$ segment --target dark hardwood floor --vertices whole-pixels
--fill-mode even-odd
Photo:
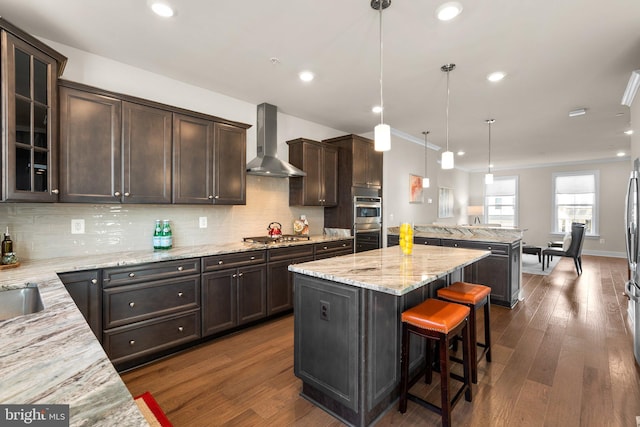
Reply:
[[[634,362],[632,336],[627,321],[627,300],[622,294],[628,267],[624,259],[584,256],[582,277],[576,276],[572,260],[563,258],[550,276],[523,275],[523,300],[512,310],[492,305],[493,362],[479,364],[479,384],[474,386],[473,402],[460,401],[453,411],[453,425],[461,426],[636,426],[636,416],[640,416],[640,369]],[[300,382],[293,374],[293,317],[287,316],[121,375],[133,396],[150,390],[175,427],[188,426],[341,426],[340,422],[299,396]],[[400,414],[395,406],[380,419],[376,426],[441,425],[439,416],[409,401],[408,413]],[[416,384],[413,390],[428,393],[430,399],[438,403],[439,384],[435,379],[432,385]]]

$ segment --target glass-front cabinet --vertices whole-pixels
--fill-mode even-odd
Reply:
[[[56,201],[58,196],[57,145],[57,101],[56,82],[61,62],[64,66],[65,58],[36,40],[13,34],[9,30],[20,32],[5,21],[0,21],[2,42],[1,48],[2,108],[2,186],[1,197],[3,201]]]

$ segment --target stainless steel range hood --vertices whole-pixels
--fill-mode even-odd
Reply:
[[[247,165],[247,174],[273,177],[299,177],[306,176],[305,172],[282,160],[277,157],[277,107],[266,103],[263,103],[257,106],[257,157],[250,161]]]

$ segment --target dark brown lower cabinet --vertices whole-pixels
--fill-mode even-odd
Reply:
[[[288,267],[292,264],[305,262],[314,260],[314,248],[312,244],[279,248],[269,249],[269,261],[267,269],[267,309],[268,315],[276,314],[293,309],[293,273],[289,272]]]
[[[62,273],[58,275],[67,290],[99,341],[102,342],[102,311],[101,270],[87,270],[85,271]]]
[[[266,266],[262,264],[216,271],[202,275],[202,324],[203,336],[211,335],[266,317],[267,313],[266,300]]]

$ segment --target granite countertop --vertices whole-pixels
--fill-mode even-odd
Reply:
[[[491,251],[433,246],[415,245],[413,249],[413,254],[409,256],[403,256],[399,247],[391,247],[357,253],[329,259],[290,265],[289,270],[293,272],[345,284],[395,295],[402,295],[451,273],[483,258],[490,255]]]
[[[443,225],[430,224],[426,225],[414,225],[414,237],[436,238],[443,239],[466,240],[471,241],[493,243],[502,243],[511,244],[522,240],[525,229],[501,227],[495,227],[464,225]],[[389,227],[387,231],[389,235],[399,235],[399,227]]]
[[[0,389],[0,404],[70,404],[70,425],[105,426],[121,425],[134,426],[147,424],[126,387],[56,273],[206,256],[219,254],[315,243],[334,240],[344,240],[345,237],[312,236],[308,241],[262,244],[236,242],[224,244],[183,247],[161,252],[141,251],[59,258],[39,261],[25,261],[17,268],[0,271],[0,299],[2,290],[22,288],[30,284],[37,284],[45,307],[41,312],[0,321],[0,373],[3,385]]]

